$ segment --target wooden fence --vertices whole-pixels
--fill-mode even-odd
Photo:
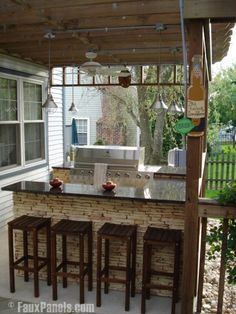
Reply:
[[[235,181],[236,177],[236,153],[217,153],[219,154],[208,155],[207,160],[207,173],[206,186],[208,190],[219,190],[225,187],[225,185],[229,182]]]

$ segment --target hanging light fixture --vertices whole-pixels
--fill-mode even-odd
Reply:
[[[164,102],[160,93],[159,93],[156,100],[151,107],[151,109],[157,110],[158,109],[168,110],[168,108]]]
[[[158,90],[159,92],[157,96],[156,101],[152,104],[151,109],[157,110],[159,109],[166,110],[164,111],[168,110],[168,108],[164,102],[162,98],[162,96],[160,92],[160,88],[159,84],[160,78],[160,74],[161,56],[161,31],[164,31],[166,28],[167,27],[163,24],[157,24],[156,26],[156,30],[160,31],[159,32],[159,66],[158,84]]]
[[[74,102],[74,65],[72,68],[72,102],[70,107],[68,111],[73,112],[71,113],[76,113],[78,110]]]
[[[174,99],[168,109],[168,113],[169,112],[173,114],[178,114],[182,113],[182,109],[178,106],[175,100]]]
[[[48,57],[48,91],[47,98],[42,107],[44,109],[49,113],[54,113],[57,109],[58,107],[54,100],[52,95],[51,92],[51,39],[54,38],[55,38],[55,36],[52,32],[48,32],[44,37],[48,39],[49,44]]]

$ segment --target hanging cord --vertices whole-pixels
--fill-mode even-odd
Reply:
[[[74,64],[72,67],[72,103],[74,103]]]
[[[183,55],[184,73],[184,101],[185,107],[184,105],[185,110],[184,115],[186,118],[186,109],[187,91],[187,51],[186,46],[185,29],[183,13],[184,8],[183,1],[184,0],[179,0],[180,17],[181,23],[181,31],[182,43]]]

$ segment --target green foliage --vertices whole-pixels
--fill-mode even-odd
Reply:
[[[228,235],[227,240],[226,263],[227,277],[228,283],[232,284],[236,284],[236,225],[236,221],[233,219],[229,219]],[[223,237],[223,220],[221,219],[217,225],[211,228],[207,237],[207,240],[210,246],[210,250],[208,252],[208,259],[215,259],[217,255],[221,250],[221,245]],[[226,186],[219,194],[217,198],[221,204],[227,204],[232,203],[236,204],[236,183],[231,183]]]
[[[222,204],[235,203],[236,205],[236,183],[228,183],[225,188],[221,191],[220,192],[218,197],[218,201]]]
[[[103,139],[99,138],[99,140],[98,138],[94,144],[95,145],[105,145],[105,143]]]
[[[221,123],[225,125],[230,121],[232,121],[232,125],[236,127],[236,85],[231,83],[235,80],[236,67],[236,63],[230,68],[225,69],[218,73],[212,82],[210,86],[210,90],[209,113],[209,123]]]
[[[167,114],[166,117],[166,122],[164,127],[163,140],[163,156],[166,157],[168,153],[169,150],[174,148],[176,147],[181,148],[182,146],[182,138],[181,134],[177,133],[175,129],[176,122],[178,121],[178,117],[175,117],[177,116],[171,114]]]

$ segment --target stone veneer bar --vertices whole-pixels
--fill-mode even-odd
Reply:
[[[17,217],[24,214],[47,217],[51,217],[53,224],[63,218],[78,220],[91,220],[93,223],[94,238],[93,249],[94,282],[96,279],[96,231],[101,227],[104,222],[109,222],[127,224],[138,224],[137,253],[137,292],[141,289],[142,258],[143,246],[142,238],[145,231],[148,226],[184,230],[185,182],[178,180],[164,180],[156,180],[151,186],[147,186],[143,189],[120,187],[114,192],[105,192],[99,187],[89,185],[69,184],[63,184],[60,189],[51,188],[47,182],[21,182],[2,188],[4,190],[13,191],[14,205],[14,212]],[[158,248],[154,258],[155,265],[165,271],[172,269],[173,255],[171,248]],[[118,243],[114,243],[111,253],[111,263],[123,265],[125,260],[124,251],[124,247]],[[71,237],[68,252],[70,258],[78,259],[79,255],[77,241]],[[21,234],[16,232],[16,253],[18,256],[21,251]],[[39,236],[39,245],[42,255],[44,251],[42,243],[44,238]],[[161,278],[161,283],[166,284],[172,284],[168,278]],[[168,291],[159,292],[158,295],[169,295]],[[121,289],[121,285],[111,285],[115,289]],[[60,244],[58,246],[60,255]]]

